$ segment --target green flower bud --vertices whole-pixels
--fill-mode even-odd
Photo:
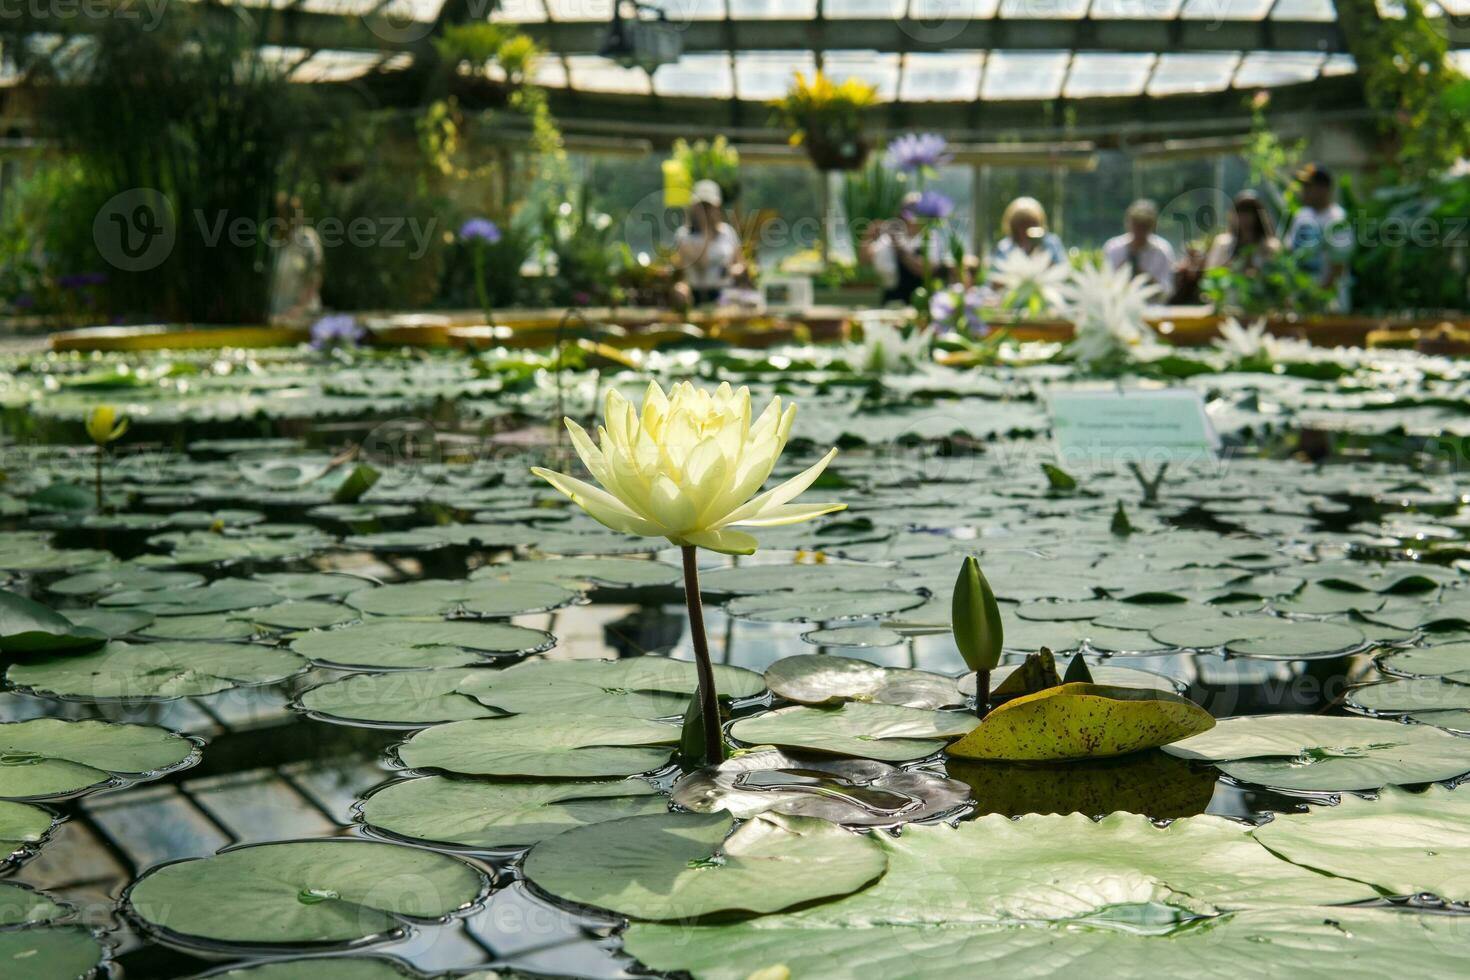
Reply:
[[[952,628],[957,645],[968,667],[973,671],[992,670],[999,664],[1003,647],[1004,632],[997,600],[974,557],[966,557],[955,586],[952,607]]]

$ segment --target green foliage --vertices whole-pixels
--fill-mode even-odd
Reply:
[[[740,159],[738,152],[722,134],[712,141],[700,139],[692,144],[683,139],[676,140],[673,146],[673,159],[684,168],[692,182],[711,180],[720,186],[726,206],[733,205],[739,198],[741,190]]]
[[[1427,313],[1467,309],[1467,249],[1470,245],[1470,181],[1462,176],[1441,176],[1356,194],[1353,185],[1344,185],[1344,204],[1356,221],[1360,238],[1352,261],[1354,309],[1365,311],[1412,311]]]
[[[864,234],[874,223],[891,220],[897,215],[907,186],[900,176],[887,168],[882,160],[875,157],[868,162],[862,170],[848,174],[843,180],[842,201],[847,220],[847,227],[856,251]]]
[[[1334,298],[1334,291],[1319,285],[1314,275],[1303,267],[1308,255],[1283,251],[1269,258],[1252,274],[1228,266],[1206,271],[1201,284],[1202,295],[1219,309],[1251,317],[1280,313],[1310,315],[1325,312]]]

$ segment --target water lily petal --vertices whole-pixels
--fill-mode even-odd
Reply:
[[[821,474],[838,452],[834,447],[828,454],[815,464],[797,476],[755,498],[726,517],[724,524],[738,524],[763,516],[767,513],[788,503],[807,489]]]
[[[597,521],[612,529],[643,536],[665,536],[666,529],[636,514],[617,498],[599,488],[570,476],[534,466],[530,472],[546,481],[582,508]]]
[[[697,546],[725,554],[738,555],[752,555],[758,547],[758,541],[751,535],[738,531],[726,529],[693,532],[683,535],[677,539],[670,538],[676,544]]]
[[[756,518],[740,521],[738,526],[751,527],[770,527],[788,525],[798,523],[831,513],[845,510],[848,505],[840,503],[814,503],[789,505],[773,508]]]

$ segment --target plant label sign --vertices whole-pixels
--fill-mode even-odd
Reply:
[[[1186,389],[1110,390],[1056,392],[1049,397],[1054,440],[1063,465],[1120,467],[1130,463],[1145,467],[1179,463],[1203,463],[1217,459],[1221,444],[1198,392]]]

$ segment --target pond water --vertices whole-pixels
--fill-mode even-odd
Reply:
[[[61,819],[42,842],[18,843],[6,878],[75,908],[0,922],[0,957],[42,930],[53,933],[25,976],[73,976],[93,953],[64,945],[93,934],[115,976],[173,979],[306,954],[377,956],[240,974],[245,977],[530,974],[615,977],[657,969],[744,977],[832,952],[825,902],[871,924],[872,855],[814,838],[807,853],[834,854],[829,871],[769,878],[767,892],[849,877],[769,929],[743,915],[647,912],[686,887],[655,847],[672,792],[693,836],[726,834],[717,805],[750,819],[775,796],[787,813],[826,816],[895,841],[883,887],[899,889],[905,860],[947,876],[971,904],[918,888],[890,898],[979,931],[963,955],[926,935],[852,939],[920,958],[877,975],[928,975],[1006,955],[1041,975],[1020,923],[1073,929],[1077,961],[1119,955],[1106,942],[1213,934],[1224,962],[1244,962],[1233,928],[1313,937],[1262,964],[1303,971],[1318,957],[1361,951],[1314,932],[1330,919],[1381,953],[1411,943],[1431,970],[1466,969],[1466,845],[1449,845],[1439,879],[1401,853],[1315,854],[1353,834],[1312,820],[1355,819],[1357,804],[1382,806],[1379,839],[1470,827],[1458,782],[1470,760],[1470,593],[1464,590],[1468,498],[1452,464],[1404,422],[1442,410],[1458,370],[1431,359],[1355,365],[1355,380],[1221,374],[1201,380],[1230,449],[1223,460],[1170,470],[1154,503],[1121,465],[1078,470],[1073,490],[1048,482],[1038,392],[1074,381],[1047,368],[934,374],[874,386],[818,364],[800,375],[759,355],[723,371],[802,403],[789,469],[839,441],[845,449],[813,495],[850,504],[843,514],[766,532],[754,558],[701,557],[709,639],[738,743],[773,746],[774,761],[695,782],[672,760],[693,671],[645,669],[646,659],[692,661],[676,548],[603,530],[526,471],[532,461],[578,471],[544,423],[557,399],[584,418],[607,386],[641,383],[601,373],[512,387],[509,355],[484,355],[494,371],[449,358],[381,357],[332,367],[286,352],[250,358],[11,362],[1,562],[7,586],[113,638],[99,649],[10,653],[0,711],[0,798],[38,805]],[[977,554],[1002,604],[1008,667],[1041,648],[1086,658],[1098,683],[1176,691],[1223,720],[1197,749],[1056,765],[945,759],[975,687],[947,627],[954,576],[962,555]],[[104,465],[108,514],[91,512],[93,454],[77,445],[79,411],[105,399],[133,418],[130,436]],[[978,885],[934,831],[898,827],[913,820],[956,831],[1001,862]],[[1289,434],[1306,422],[1335,429],[1338,453],[1320,466],[1290,458]],[[101,720],[176,732],[202,745],[129,729],[21,730],[34,719]],[[1055,847],[1058,898],[993,885],[1046,867]],[[566,830],[528,882],[519,834],[544,839]],[[1224,858],[1256,824],[1283,829],[1244,859]],[[360,462],[379,476],[360,499],[333,499]],[[1149,834],[1200,834],[1151,864]],[[631,828],[581,843],[574,828],[606,820]],[[671,376],[710,367],[674,357],[658,367]],[[1419,935],[1386,918],[1391,904],[1414,916]],[[624,875],[649,894],[610,894]],[[1190,861],[1216,847],[1223,870]],[[926,928],[889,910],[877,922]],[[688,870],[736,859],[691,856]],[[1395,785],[1434,790],[1400,800]]]

